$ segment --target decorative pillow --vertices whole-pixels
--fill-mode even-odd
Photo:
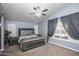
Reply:
[[[40,34],[36,34],[38,36],[42,36]]]

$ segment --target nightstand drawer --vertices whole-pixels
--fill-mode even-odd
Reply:
[[[10,42],[10,46],[18,44],[18,38],[16,37],[12,37]]]

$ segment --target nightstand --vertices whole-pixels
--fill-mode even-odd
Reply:
[[[18,37],[11,37],[10,44],[10,46],[15,45],[19,44],[18,43]]]

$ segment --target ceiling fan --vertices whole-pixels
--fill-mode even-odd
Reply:
[[[32,8],[36,11],[32,13],[28,13],[31,14],[33,14],[38,17],[43,16],[41,15],[46,16],[46,13],[45,12],[49,10],[47,9],[41,10],[40,7],[34,7]]]

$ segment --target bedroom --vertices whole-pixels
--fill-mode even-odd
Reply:
[[[30,55],[45,55],[49,56],[48,55],[52,56],[57,55],[55,56],[59,55],[63,55],[61,56],[68,55],[66,56],[71,55],[75,55],[73,56],[79,55],[79,40],[74,39],[72,38],[78,37],[78,36],[77,32],[79,32],[78,25],[79,20],[78,22],[79,7],[78,9],[79,5],[79,4],[73,3],[63,3],[65,4],[59,3],[48,3],[44,4],[36,3],[18,3],[20,4],[16,3],[2,3],[0,4],[1,16],[1,21],[0,19],[1,25],[1,36],[2,34],[0,42],[1,44],[0,43],[1,48],[0,50],[4,52],[5,53],[1,53],[3,54],[6,55],[4,54],[15,55],[21,55],[25,56]],[[74,17],[72,22],[67,21],[63,20],[60,19],[64,19],[65,15],[67,17],[68,15],[68,17],[70,16],[71,18]],[[4,37],[4,33],[7,32],[7,35],[10,34],[7,38],[7,36]],[[21,41],[23,38],[23,42],[19,43],[19,46],[18,43],[21,37]],[[69,30],[70,28],[71,30],[69,31],[67,31],[67,29],[70,24]],[[9,39],[7,40],[6,41],[5,43],[5,38]],[[66,22],[67,25],[63,24]],[[76,31],[72,31],[72,28],[73,30],[77,30]],[[72,26],[73,24],[71,23],[74,23],[74,26]],[[62,32],[63,30],[64,34],[60,32]],[[51,9],[50,6],[53,6]],[[28,38],[26,41],[25,38]],[[75,17],[76,19],[74,22]],[[32,40],[32,41],[30,40],[31,38]],[[54,49],[54,51],[51,50]],[[76,29],[73,28],[78,28]],[[30,35],[30,39],[29,37]],[[8,40],[8,44],[7,43]],[[74,34],[76,35],[73,35]],[[32,39],[33,38],[35,39]],[[32,49],[33,48],[35,49]],[[37,53],[38,52],[40,53]],[[57,53],[58,52],[60,53]]]

